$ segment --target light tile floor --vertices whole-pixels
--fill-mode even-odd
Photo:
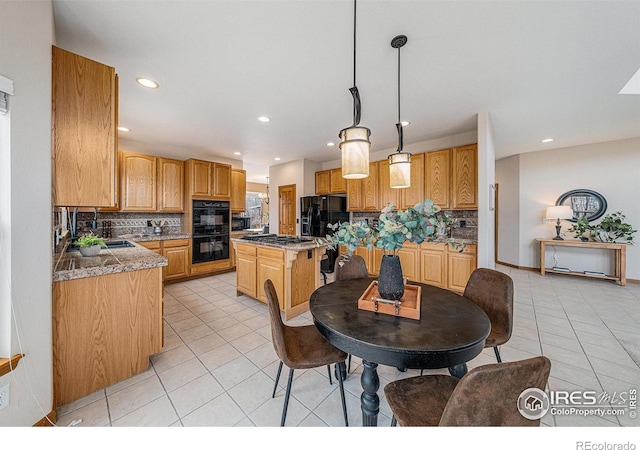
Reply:
[[[81,419],[78,426],[155,427],[262,427],[279,425],[287,377],[285,367],[275,399],[271,397],[278,361],[271,342],[269,319],[266,305],[245,296],[236,296],[234,272],[166,286],[165,292],[165,346],[160,354],[154,355],[147,371],[59,408],[57,425],[64,426]],[[504,362],[544,354],[552,360],[550,390],[590,390],[612,394],[640,388],[640,285],[632,284],[622,287],[606,281],[556,275],[541,277],[539,273],[499,266],[498,270],[508,273],[515,283],[514,326],[512,339],[500,349]],[[287,426],[319,427],[344,425],[337,384],[329,385],[326,368],[296,371],[287,418]],[[589,417],[576,415],[560,416],[548,414],[542,419],[542,426],[579,426],[602,427],[638,426],[640,421],[626,416]],[[350,426],[361,426],[360,395],[361,361],[354,357],[351,371],[345,383]],[[412,370],[402,373],[393,367],[379,366],[381,400],[379,426],[389,426],[391,414],[382,392],[384,385],[392,380],[417,375],[418,371]],[[492,349],[487,349],[469,363],[470,367],[496,362]],[[313,323],[308,312],[289,321],[292,326]]]

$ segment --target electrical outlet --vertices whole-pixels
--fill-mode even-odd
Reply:
[[[459,222],[460,228],[465,228],[466,226],[466,220],[460,220]]]
[[[5,408],[9,406],[10,400],[10,384],[7,384],[1,387],[0,388],[0,410]]]
[[[147,227],[152,227],[152,225],[151,220],[147,220]]]

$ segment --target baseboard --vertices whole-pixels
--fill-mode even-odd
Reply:
[[[56,417],[56,413],[55,411],[51,411],[50,413],[41,419],[32,426],[35,427],[45,427],[54,426],[55,423],[57,419]]]
[[[538,267],[528,267],[520,266],[504,262],[498,261],[496,261],[496,264],[503,265],[508,267],[515,268],[521,270],[540,272],[540,268]],[[640,280],[627,278],[626,281],[627,283],[636,284],[640,284]]]

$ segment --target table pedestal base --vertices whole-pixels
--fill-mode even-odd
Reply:
[[[379,397],[377,394],[380,384],[379,377],[377,373],[377,369],[378,364],[362,360],[364,369],[361,378],[361,383],[363,390],[361,397],[361,406],[363,417],[363,426],[377,426],[377,419],[379,411]]]

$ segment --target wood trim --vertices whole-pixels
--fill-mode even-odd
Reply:
[[[56,413],[55,411],[51,411],[51,412],[34,424],[33,427],[47,427],[54,426],[57,419]]]
[[[25,356],[24,354],[17,354],[9,358],[0,358],[0,376],[6,375],[17,367],[19,360]]]

